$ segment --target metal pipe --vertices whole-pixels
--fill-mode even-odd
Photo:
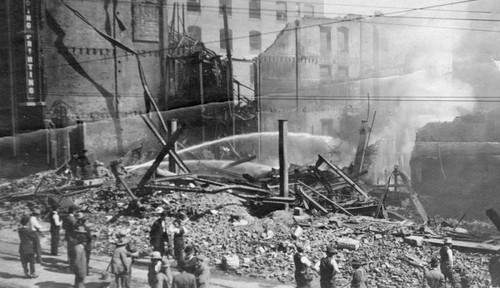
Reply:
[[[280,197],[289,197],[288,182],[288,173],[287,150],[287,135],[288,133],[287,120],[278,120],[279,124],[279,156],[280,178]],[[288,210],[288,205],[285,205],[285,210]]]
[[[176,161],[172,155],[169,155],[168,162],[169,171],[175,173],[177,173]],[[170,121],[169,138],[172,137],[173,133],[177,130],[177,119],[171,119]],[[173,147],[171,150],[175,152],[177,148],[177,146],[175,142],[174,141]]]

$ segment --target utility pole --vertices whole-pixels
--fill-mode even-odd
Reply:
[[[295,29],[295,60],[296,58],[295,65],[295,77],[296,83],[295,87],[296,93],[296,110],[298,113],[299,109],[299,75],[300,77],[299,70],[299,54],[300,56],[299,49],[298,28],[300,24],[299,20],[296,20],[295,23],[296,24]]]
[[[168,55],[169,41],[168,13],[167,8],[167,0],[159,0],[159,28],[160,62],[160,73],[161,77],[160,82],[160,95],[159,99],[160,109],[167,110],[168,103],[169,79],[169,64],[166,55]]]
[[[280,197],[289,197],[288,182],[288,172],[287,149],[287,139],[288,129],[287,120],[278,120],[279,124],[279,151],[280,185]],[[285,210],[288,210],[288,204],[285,204]]]
[[[227,8],[225,4],[222,7],[224,23],[225,42],[227,57],[227,68],[226,72],[227,82],[227,95],[229,99],[229,105],[231,113],[230,116],[232,120],[232,124],[233,136],[236,134],[235,123],[234,107],[233,102],[234,101],[233,96],[233,88],[232,65],[232,59],[230,42],[229,33],[228,21],[227,14]],[[233,139],[233,148],[235,143]],[[232,108],[231,110],[231,106],[233,106]]]

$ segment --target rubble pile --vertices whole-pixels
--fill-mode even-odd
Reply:
[[[371,285],[379,287],[417,287],[422,283],[423,270],[438,247],[425,243],[416,244],[405,241],[405,236],[415,235],[439,238],[450,231],[446,227],[428,228],[406,220],[397,222],[364,216],[350,216],[343,214],[332,213],[319,217],[313,217],[306,214],[281,211],[277,211],[262,218],[253,217],[243,205],[239,197],[228,193],[209,194],[176,192],[171,193],[158,191],[144,196],[136,204],[124,190],[115,188],[112,180],[99,187],[89,188],[89,193],[78,194],[74,201],[92,224],[93,242],[93,253],[110,255],[114,247],[115,233],[126,228],[140,252],[140,257],[148,258],[152,251],[149,242],[149,229],[161,212],[166,211],[172,221],[181,215],[190,219],[185,225],[188,230],[187,243],[195,246],[198,251],[209,258],[212,266],[230,270],[239,275],[277,280],[286,283],[294,282],[294,270],[293,257],[296,245],[304,246],[309,259],[314,263],[322,259],[327,244],[336,243],[338,250],[336,257],[342,272],[337,279],[342,287],[350,281],[352,269],[350,263],[354,257],[365,262]],[[488,254],[466,253],[455,250],[455,255],[460,266],[480,286],[489,278],[487,270]],[[2,216],[9,215],[11,220],[17,220],[29,211],[35,201],[12,202],[3,202]],[[40,175],[17,181],[18,187],[31,190],[39,183]],[[21,189],[16,193],[25,193]]]

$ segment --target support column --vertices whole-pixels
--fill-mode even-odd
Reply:
[[[287,135],[288,133],[287,120],[278,120],[279,124],[279,155],[280,177],[280,197],[289,197],[288,182],[288,172],[287,149]],[[288,204],[285,204],[285,210],[288,210]]]
[[[168,161],[169,171],[175,173],[177,173],[177,170],[176,163],[172,156],[169,156]],[[169,137],[172,137],[173,133],[177,130],[177,119],[171,119],[170,122]],[[174,147],[173,145],[172,151],[176,152],[177,151],[176,147],[177,148],[176,144],[174,142]]]

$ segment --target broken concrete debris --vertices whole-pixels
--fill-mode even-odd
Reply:
[[[306,254],[314,264],[321,259],[326,246],[331,243],[335,243],[339,252],[336,257],[342,272],[337,278],[339,286],[349,283],[351,270],[350,260],[354,257],[365,259],[371,285],[381,287],[416,287],[421,283],[423,270],[432,254],[442,242],[442,237],[451,235],[459,248],[463,237],[468,239],[473,253],[455,252],[458,264],[472,275],[476,284],[481,285],[488,279],[486,254],[496,248],[488,249],[476,244],[487,240],[450,225],[423,226],[409,220],[393,221],[355,214],[368,211],[365,215],[373,215],[373,209],[358,209],[372,205],[377,208],[378,202],[367,193],[368,199],[349,184],[347,190],[333,188],[327,183],[348,182],[334,172],[321,169],[319,175],[328,181],[304,176],[318,175],[304,166],[300,175],[294,174],[303,184],[303,192],[292,195],[292,202],[286,202],[284,198],[275,196],[273,177],[260,178],[254,177],[253,182],[217,171],[201,171],[156,179],[154,188],[144,184],[145,193],[135,201],[131,200],[130,193],[121,187],[117,188],[112,178],[95,187],[85,187],[82,193],[72,194],[69,183],[52,172],[37,175],[0,186],[0,197],[8,201],[2,203],[1,216],[15,225],[17,220],[34,206],[43,207],[49,212],[46,198],[55,197],[74,200],[92,223],[93,243],[93,253],[111,255],[114,236],[120,229],[127,229],[140,252],[140,257],[148,257],[152,251],[149,245],[148,233],[151,225],[161,212],[167,212],[171,220],[180,215],[190,219],[185,225],[190,232],[186,237],[187,244],[194,245],[198,252],[208,257],[212,265],[246,276],[273,279],[287,283],[294,282],[293,254],[298,243],[306,248]],[[293,213],[281,210],[265,214],[255,207],[263,208],[266,202],[293,205]],[[300,193],[310,193],[311,188],[323,195],[329,195],[333,204],[311,194],[316,204],[304,197],[299,200]],[[127,175],[124,180],[130,185],[135,175]],[[50,182],[53,187],[39,185],[41,179]],[[326,209],[327,213],[318,213],[315,204]],[[328,189],[339,193],[327,194]]]

